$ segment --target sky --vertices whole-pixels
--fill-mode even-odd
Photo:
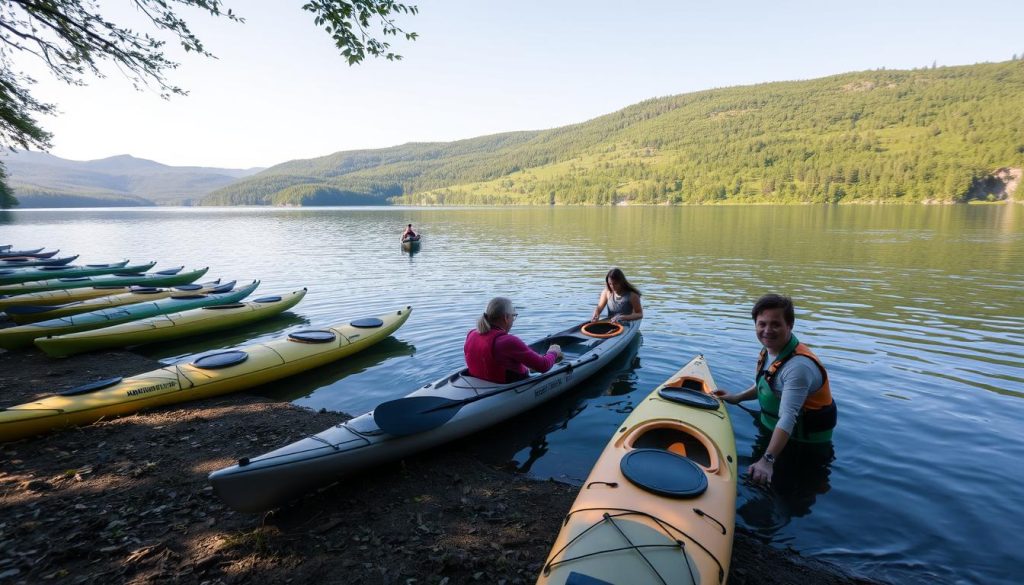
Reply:
[[[168,50],[181,67],[169,73],[169,81],[191,92],[165,101],[153,90],[139,92],[116,70],[79,88],[55,81],[26,58],[16,63],[36,78],[35,97],[58,105],[59,114],[40,121],[54,136],[51,154],[78,161],[127,154],[171,165],[240,168],[262,167],[349,150],[386,147],[410,142],[449,141],[511,131],[546,129],[585,121],[650,98],[737,85],[816,78],[853,71],[1000,62],[1024,53],[1024,42],[1019,34],[1020,0],[751,1],[673,0],[620,1],[534,0],[499,2],[488,0],[412,0],[420,14],[398,16],[398,26],[420,34],[417,41],[392,40],[392,49],[405,57],[400,62],[372,59],[351,68],[339,54],[328,34],[314,25],[311,14],[300,10],[304,0],[224,0],[247,21],[242,25],[195,12],[183,13],[215,59]],[[139,22],[126,0],[97,0],[102,12],[116,22]]]

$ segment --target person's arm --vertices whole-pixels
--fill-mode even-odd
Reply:
[[[598,304],[594,311],[592,316],[591,321],[599,321],[601,313],[607,305],[607,288],[604,288],[600,296]]]
[[[555,364],[559,356],[557,351],[550,350],[542,356],[534,351],[518,338],[512,335],[504,335],[498,339],[495,345],[495,352],[504,358],[524,365],[530,369],[541,373],[546,372]]]
[[[802,356],[796,356],[779,373],[779,387],[781,391],[781,399],[779,409],[779,420],[772,433],[771,438],[763,456],[748,468],[748,474],[755,483],[766,485],[770,483],[774,469],[774,459],[780,455],[788,443],[803,405],[811,391],[820,388],[823,383],[820,371],[810,359]]]
[[[757,393],[756,385],[752,385],[743,391],[738,393],[729,393],[724,390],[716,390],[713,394],[726,402],[733,404],[737,404],[741,402],[755,398]]]
[[[631,296],[631,306],[632,312],[627,315],[618,315],[612,318],[612,321],[629,321],[643,319],[643,313],[640,295],[633,293]]]

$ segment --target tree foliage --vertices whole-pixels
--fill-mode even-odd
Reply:
[[[179,65],[165,55],[165,42],[153,34],[170,35],[186,51],[212,57],[179,12],[193,8],[212,16],[239,22],[245,21],[224,4],[224,0],[130,0],[153,33],[134,30],[105,18],[97,0],[5,0],[0,3],[0,146],[44,150],[50,147],[52,136],[36,121],[39,116],[53,113],[55,105],[36,100],[29,89],[35,80],[17,70],[14,57],[28,55],[39,59],[54,77],[72,85],[82,85],[87,76],[102,76],[101,63],[111,64],[128,78],[136,88],[154,88],[164,97],[188,92],[170,83],[166,75]],[[413,41],[417,33],[406,32],[395,23],[394,15],[417,14],[417,7],[389,0],[309,0],[301,9],[313,14],[314,23],[325,28],[348,63],[354,66],[370,56],[394,60],[402,57],[390,51],[390,43],[377,37],[378,29],[383,37],[400,36]],[[10,204],[10,200],[0,192],[0,205]]]

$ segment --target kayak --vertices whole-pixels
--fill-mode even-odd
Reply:
[[[256,321],[269,318],[288,310],[302,300],[306,293],[306,288],[288,294],[262,297],[249,302],[217,305],[143,319],[90,331],[35,339],[35,345],[52,357],[64,357],[88,351],[166,341],[244,325]]]
[[[23,305],[7,307],[5,311],[10,319],[19,325],[42,321],[109,308],[157,300],[170,297],[231,291],[237,282],[231,281],[222,285],[218,279],[209,283],[190,285],[184,285],[175,288],[133,287],[130,292],[100,297],[58,305]]]
[[[68,303],[91,299],[123,294],[138,290],[152,289],[152,286],[136,285],[107,285],[78,288],[49,290],[12,296],[8,295],[0,296],[0,310],[5,311],[14,307],[63,305]],[[205,285],[195,284],[181,284],[171,288],[177,291],[194,291]],[[219,279],[213,281],[213,284],[219,283]]]
[[[343,322],[326,329],[296,331],[282,338],[229,350],[196,355],[176,364],[128,378],[112,378],[81,386],[28,403],[0,409],[0,441],[9,441],[62,427],[91,423],[103,417],[130,414],[146,408],[211,397],[274,381],[342,358],[364,349],[384,339],[404,324],[411,312],[411,306],[374,317]]]
[[[411,251],[419,249],[421,242],[421,236],[417,236],[410,238],[404,238],[401,243],[404,250]]]
[[[80,255],[75,255],[59,258],[40,259],[34,258],[0,258],[0,266],[5,267],[48,266],[67,265],[77,259]]]
[[[541,572],[537,584],[632,584],[687,585],[724,583],[729,572],[734,533],[737,468],[735,442],[730,419],[723,403],[712,394],[717,389],[705,359],[699,355],[643,400],[617,429],[593,468],[571,508]]]
[[[403,398],[378,405],[374,410],[312,436],[257,457],[240,459],[237,464],[213,472],[209,478],[216,494],[233,509],[248,512],[265,510],[343,476],[370,466],[401,458],[475,432],[526,411],[569,390],[599,370],[628,347],[639,331],[639,321],[631,321],[618,326],[606,323],[577,325],[532,344],[533,349],[544,351],[552,342],[561,345],[564,356],[562,361],[543,374],[532,374],[524,380],[505,384],[498,384],[469,376],[467,370],[457,371],[422,387]],[[607,327],[617,332],[599,337],[584,334],[580,329],[592,326]]]
[[[193,271],[181,273],[183,266],[152,273],[120,273],[91,277],[71,277],[17,284],[4,286],[0,286],[0,294],[9,295],[18,295],[51,290],[115,285],[119,286],[132,285],[157,286],[170,286],[190,283],[198,279],[208,271],[208,267]]]
[[[0,252],[0,258],[31,258],[46,259],[55,256],[59,251],[59,249],[51,252],[42,252],[43,248],[37,248],[39,249],[30,250],[14,251]]]
[[[13,246],[8,246],[7,250],[0,251],[0,256],[30,256],[41,252],[44,248],[42,247],[34,249],[20,250],[12,250],[11,247]]]
[[[66,277],[92,276],[115,273],[138,273],[145,272],[155,266],[156,262],[152,261],[144,264],[128,266],[128,260],[105,264],[92,264],[81,266],[45,266],[18,268],[0,268],[0,285],[4,285]]]
[[[234,303],[252,293],[259,286],[259,280],[236,290],[216,290],[210,293],[181,294],[153,301],[93,311],[4,329],[0,329],[0,348],[9,349],[18,349],[32,345],[35,339],[51,335],[59,335],[100,328],[157,315],[224,303]]]

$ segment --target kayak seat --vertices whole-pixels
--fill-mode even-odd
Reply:
[[[656,426],[643,432],[632,441],[632,448],[637,449],[653,449],[667,451],[685,457],[706,468],[711,468],[712,460],[708,449],[701,440],[679,428],[668,426]]]
[[[565,582],[565,585],[613,585],[612,583],[587,575],[573,571],[571,571]]]
[[[269,303],[278,302],[282,300],[282,296],[267,296],[252,300],[252,302],[259,303]]]
[[[361,319],[357,319],[350,322],[350,326],[358,328],[377,328],[383,326],[384,322],[378,318],[363,318]]]
[[[248,356],[247,352],[236,350],[228,351],[211,354],[198,358],[190,364],[194,367],[202,369],[220,369],[240,364],[247,360]]]
[[[697,497],[705,492],[708,486],[708,482],[705,470],[688,458],[660,449],[635,449],[620,460],[620,470],[624,477],[638,487],[655,494],[667,497],[680,499]]]
[[[309,343],[313,344],[320,343],[327,343],[336,339],[337,335],[333,331],[327,330],[302,330],[291,333],[288,337],[289,341],[294,341],[300,343]]]
[[[122,377],[113,377],[82,385],[60,392],[59,395],[66,396],[71,396],[89,393],[109,387],[119,383],[122,381]]]

